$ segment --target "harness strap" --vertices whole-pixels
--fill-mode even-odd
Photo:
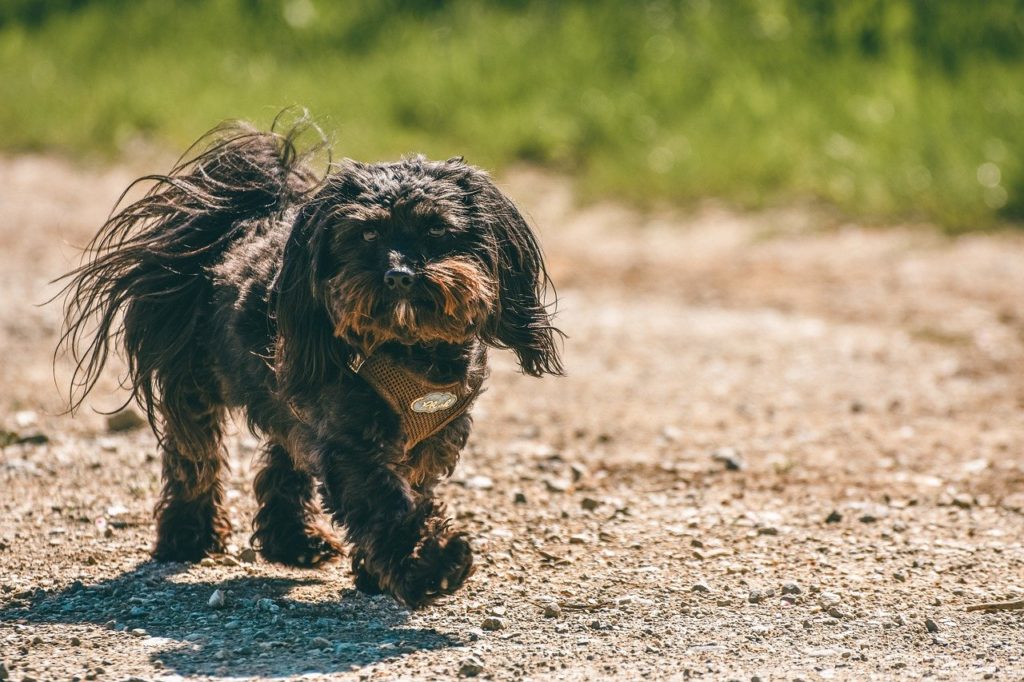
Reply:
[[[469,386],[459,381],[443,384],[438,384],[399,364],[385,354],[375,354],[367,358],[357,357],[349,365],[350,369],[365,380],[389,405],[399,417],[406,437],[405,451],[409,451],[425,439],[436,433],[453,420],[466,412],[482,387],[482,376]]]

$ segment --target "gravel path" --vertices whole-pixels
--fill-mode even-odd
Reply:
[[[46,282],[63,271],[137,169],[85,169],[42,157],[0,158],[0,242],[6,256],[0,274],[0,438],[11,443],[0,451],[0,680],[244,678],[434,679],[452,677],[559,679],[1024,679],[1024,610],[966,611],[973,604],[1024,598],[1024,237],[1004,234],[948,240],[922,228],[862,229],[803,213],[778,212],[746,217],[708,206],[690,217],[655,212],[644,217],[610,204],[580,209],[562,180],[525,171],[510,175],[509,187],[541,227],[560,294],[569,378],[539,381],[516,375],[511,359],[497,353],[492,381],[477,410],[477,428],[462,465],[443,493],[475,539],[479,569],[461,593],[431,609],[410,614],[389,600],[356,594],[342,565],[304,572],[267,565],[247,550],[254,442],[243,430],[232,435],[229,497],[236,545],[230,555],[195,566],[147,562],[159,469],[152,437],[143,429],[111,430],[100,411],[119,405],[114,371],[77,418],[62,417],[50,360],[58,324],[58,306],[36,307],[55,289]]]

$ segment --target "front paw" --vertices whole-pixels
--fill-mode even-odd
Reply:
[[[370,572],[366,565],[366,556],[364,552],[356,550],[352,557],[352,571],[354,580],[354,584],[357,590],[368,595],[377,595],[383,592],[380,582],[377,576]]]
[[[423,540],[414,553],[400,564],[397,575],[388,587],[395,598],[410,608],[415,609],[427,606],[441,597],[454,593],[473,572],[473,555],[466,533],[455,533],[438,536],[429,536]]]

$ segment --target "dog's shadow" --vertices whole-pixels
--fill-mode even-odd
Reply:
[[[337,598],[326,602],[292,597],[290,593],[301,595],[304,587],[314,590],[323,582],[317,579],[242,577],[221,581],[191,581],[186,565],[147,562],[115,578],[87,586],[77,582],[58,592],[35,592],[0,609],[0,622],[28,625],[63,624],[104,626],[118,645],[141,650],[140,654],[169,672],[184,676],[269,677],[351,671],[419,651],[463,645],[460,641],[436,631],[404,626],[409,614],[387,597],[370,597],[353,590],[343,590]],[[215,609],[207,603],[216,588],[225,594],[224,606]]]

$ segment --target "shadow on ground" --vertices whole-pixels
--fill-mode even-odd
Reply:
[[[302,601],[303,587],[314,588],[324,582],[318,579],[240,577],[219,581],[193,581],[186,565],[147,562],[113,579],[87,586],[77,581],[58,592],[37,591],[23,594],[0,610],[0,621],[17,626],[54,624],[102,626],[97,637],[117,638],[124,647],[148,649],[148,660],[168,673],[230,677],[275,676],[350,671],[422,650],[431,650],[463,645],[459,641],[431,629],[404,627],[408,613],[386,597],[371,597],[352,590],[343,590],[335,602]],[[227,596],[223,608],[213,609],[207,603],[216,588]]]

